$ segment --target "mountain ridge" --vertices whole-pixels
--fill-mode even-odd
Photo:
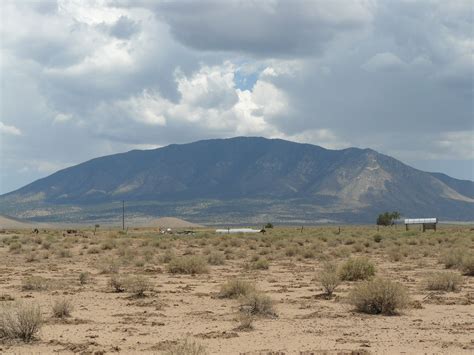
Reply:
[[[21,216],[25,216],[25,204],[34,204],[36,209],[65,205],[82,209],[100,204],[110,204],[122,200],[136,203],[155,202],[173,206],[173,211],[160,208],[136,208],[136,213],[157,215],[182,209],[184,204],[192,205],[198,201],[214,201],[214,205],[229,205],[224,212],[212,207],[193,208],[193,212],[183,212],[179,217],[193,218],[197,221],[211,217],[227,220],[232,214],[230,201],[235,201],[237,215],[244,221],[258,213],[264,218],[276,220],[288,219],[293,211],[299,215],[304,214],[308,220],[333,218],[347,220],[372,221],[376,212],[383,210],[399,210],[406,214],[423,213],[453,220],[472,219],[474,208],[474,181],[453,179],[445,174],[424,172],[409,166],[387,155],[381,154],[371,149],[351,148],[332,150],[315,145],[258,137],[234,137],[236,138],[206,140],[183,144],[174,144],[151,150],[136,150],[92,159],[83,163],[64,169],[9,193],[0,196],[0,212],[5,213],[15,211]],[[255,211],[260,201],[269,201],[263,211]],[[246,209],[246,203],[249,210],[247,214],[241,211]],[[305,212],[303,206],[309,206]]]

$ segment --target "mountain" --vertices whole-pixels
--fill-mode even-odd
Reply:
[[[0,196],[0,212],[38,220],[77,220],[88,221],[119,218],[122,200],[126,201],[129,217],[173,215],[204,223],[261,223],[267,221],[287,223],[308,223],[320,221],[373,222],[377,214],[386,210],[399,210],[404,216],[417,217],[432,216],[447,220],[471,220],[474,215],[474,182],[454,179],[443,174],[423,172],[406,165],[399,161],[370,149],[351,148],[340,150],[329,150],[318,146],[281,140],[249,137],[207,140],[181,145],[171,145],[153,150],[138,150],[97,158],[57,172],[10,193]]]

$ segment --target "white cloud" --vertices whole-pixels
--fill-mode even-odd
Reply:
[[[0,131],[1,133],[11,135],[18,136],[22,135],[22,134],[21,130],[16,127],[12,125],[7,125],[0,121]]]
[[[364,64],[363,63],[362,68],[370,72],[385,71],[391,71],[398,70],[402,69],[406,65],[399,57],[392,53],[388,52],[384,52],[382,53],[378,53],[371,58]]]

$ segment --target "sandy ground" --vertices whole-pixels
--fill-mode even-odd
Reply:
[[[0,340],[0,353],[11,354],[48,353],[163,353],[186,339],[191,343],[202,345],[208,354],[474,354],[474,277],[464,275],[464,284],[459,292],[429,291],[423,286],[426,276],[431,272],[445,270],[438,260],[445,249],[460,246],[468,253],[473,253],[474,239],[468,228],[444,228],[436,232],[421,233],[390,229],[377,232],[374,227],[346,227],[340,235],[335,228],[307,228],[302,234],[292,228],[275,229],[262,236],[217,236],[209,231],[186,237],[160,236],[154,231],[132,230],[127,235],[104,231],[94,236],[92,231],[79,231],[75,236],[52,231],[35,235],[25,232],[7,231],[0,235],[0,305],[17,301],[40,304],[45,322],[35,341],[27,344],[20,341]],[[336,289],[334,297],[327,300],[317,279],[324,260],[333,260],[341,263],[351,256],[368,256],[377,266],[377,275],[399,282],[409,289],[411,307],[394,316],[359,314],[348,301],[348,293],[358,283],[345,281]],[[249,280],[274,300],[277,317],[257,317],[254,322],[254,330],[238,331],[239,300],[216,298],[222,284],[234,278]],[[224,265],[209,266],[209,273],[194,275],[170,274],[162,257],[171,250],[177,255],[204,255],[212,250],[227,256]],[[116,294],[107,283],[113,275],[106,267],[117,263],[120,275],[143,275],[153,286],[142,299],[125,292]],[[62,319],[52,318],[51,305],[58,299],[69,299],[74,307],[71,318]],[[31,274],[48,280],[47,290],[22,290],[22,285]],[[269,270],[249,270],[245,267],[255,254],[270,261]],[[78,282],[80,272],[90,272],[91,280],[83,285]],[[402,255],[400,260],[390,256],[394,246],[399,247]],[[299,248],[297,254],[288,256],[286,250],[292,247]],[[384,238],[378,244],[372,240],[377,233]],[[315,255],[303,256],[305,250],[316,250]],[[16,242],[22,244],[20,251],[10,245]]]

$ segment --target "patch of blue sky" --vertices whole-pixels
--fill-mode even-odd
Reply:
[[[259,77],[259,73],[255,72],[247,73],[241,70],[237,70],[234,74],[234,82],[237,88],[238,88],[243,91],[247,90],[251,91]]]

